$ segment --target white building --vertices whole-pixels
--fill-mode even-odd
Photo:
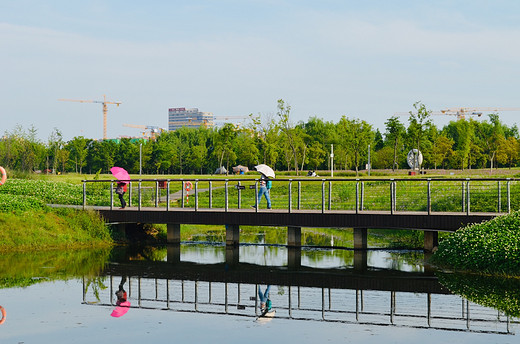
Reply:
[[[201,126],[210,127],[214,127],[214,118],[213,113],[207,112],[201,112],[196,108],[170,108],[168,111],[168,127],[169,131],[173,131],[180,128],[184,126],[186,127],[197,128]]]

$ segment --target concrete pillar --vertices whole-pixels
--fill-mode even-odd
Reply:
[[[240,229],[239,225],[226,225],[226,246],[239,246],[239,239]]]
[[[293,269],[297,269],[301,267],[301,248],[299,245],[298,247],[292,246],[294,247],[289,246],[288,249],[288,267]]]
[[[288,232],[287,245],[290,247],[301,247],[301,227],[295,227],[289,226],[287,230]]]
[[[434,276],[437,269],[430,265],[429,262],[433,255],[433,253],[429,252],[424,252],[424,265],[423,263],[424,271],[424,275]]]
[[[367,254],[367,228],[354,228],[354,269],[360,271],[366,271],[368,263]]]
[[[362,250],[366,250],[367,248],[367,229],[365,228],[354,228],[354,249],[356,250],[360,249]]]
[[[181,238],[180,229],[181,225],[176,223],[168,223],[167,226],[167,243],[170,244],[180,244],[181,240]]]
[[[180,261],[180,244],[170,244],[172,245],[167,245],[167,262],[170,263],[179,263]]]
[[[368,263],[367,254],[367,250],[354,250],[354,270],[359,271],[366,271],[367,269]]]
[[[119,237],[125,239],[127,238],[126,233],[126,223],[116,223],[114,227]]]
[[[239,264],[239,249],[238,245],[227,245],[226,248],[226,264],[229,266],[235,266]]]
[[[433,251],[438,245],[438,232],[436,231],[424,231],[424,250],[427,252],[433,252]]]

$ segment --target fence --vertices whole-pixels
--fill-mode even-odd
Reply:
[[[330,179],[302,178],[300,179],[272,179],[274,188],[269,191],[273,208],[290,212],[294,210],[311,210],[324,212],[334,210],[353,211],[357,213],[364,211],[415,212],[457,212],[468,213],[473,212],[508,213],[520,207],[520,183],[514,178],[500,179],[468,178],[464,179],[436,178],[406,179]],[[142,179],[129,181],[128,206],[136,206],[139,210],[143,207],[187,208],[196,211],[200,208],[240,209],[252,206],[258,211],[259,207],[256,201],[259,190],[259,179]],[[113,208],[115,180],[83,180],[83,206],[92,205],[109,205]]]
[[[269,295],[276,313],[276,319],[385,326],[391,325],[406,328],[433,329],[449,331],[502,334],[513,334],[511,324],[517,324],[518,320],[495,310],[472,303],[456,295],[386,291],[339,289],[282,285],[272,285]],[[256,318],[260,315],[257,295],[258,285],[242,283],[229,283],[149,278],[129,277],[125,287],[132,302],[131,308],[164,311],[211,314]],[[114,295],[120,276],[108,276],[108,285],[98,291],[95,298],[88,293],[87,280],[83,279],[83,303],[94,306],[111,307],[116,305]],[[263,291],[266,285],[261,285]]]

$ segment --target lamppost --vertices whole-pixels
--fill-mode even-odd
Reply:
[[[331,144],[330,162],[331,173],[331,177],[333,177],[334,165],[334,157],[333,148],[333,144]]]
[[[142,171],[142,143],[140,143],[139,148],[140,146],[139,155],[139,173],[141,179]]]
[[[371,168],[371,154],[370,143],[368,146],[368,176],[370,176]]]

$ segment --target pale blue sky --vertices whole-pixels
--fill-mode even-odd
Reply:
[[[294,122],[314,116],[335,122],[343,115],[363,119],[383,130],[385,121],[396,112],[411,111],[413,102],[422,101],[431,111],[460,106],[479,107],[520,107],[518,88],[520,52],[520,1],[308,1],[304,0],[142,1],[0,1],[0,131],[11,130],[18,124],[26,128],[33,124],[38,128],[40,139],[46,140],[55,126],[62,131],[66,139],[81,135],[93,138],[102,138],[102,113],[100,104],[86,104],[56,101],[60,98],[101,100],[104,93],[111,100],[123,102],[120,107],[108,106],[108,136],[139,135],[138,129],[123,127],[123,123],[166,126],[168,107],[196,107],[219,116],[276,113],[276,100],[282,98],[292,106],[292,118]],[[501,119],[509,125],[517,123],[520,111],[500,112]],[[440,127],[455,118],[447,116],[434,116],[434,122]]]

